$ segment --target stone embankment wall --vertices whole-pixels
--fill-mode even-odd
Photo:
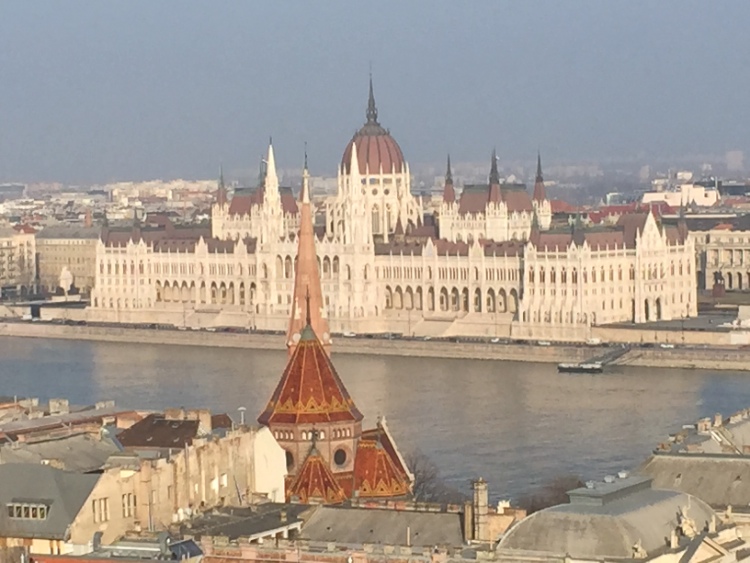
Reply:
[[[159,330],[50,324],[46,323],[14,322],[0,324],[0,336],[7,336],[136,343],[281,350],[285,349],[284,335],[266,334],[249,334],[199,331]],[[597,353],[596,349],[574,346],[542,346],[511,344],[501,344],[413,340],[392,340],[340,337],[335,340],[335,353],[449,358],[547,362],[568,362],[581,361]]]

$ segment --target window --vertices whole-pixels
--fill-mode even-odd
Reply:
[[[46,504],[24,503],[10,503],[6,504],[8,517],[14,519],[46,520],[49,508]]]
[[[123,517],[127,518],[131,517],[135,517],[136,513],[136,499],[135,495],[131,493],[127,493],[122,495],[122,513]]]
[[[107,522],[109,521],[109,513],[108,498],[103,498],[99,499],[94,499],[92,502],[92,507],[93,519],[94,523]]]

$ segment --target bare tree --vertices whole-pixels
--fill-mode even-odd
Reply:
[[[459,504],[468,499],[467,495],[444,481],[436,464],[425,454],[417,449],[408,454],[405,459],[407,465],[414,476],[413,493],[414,499],[420,502],[443,503]]]
[[[536,490],[521,497],[518,501],[518,505],[526,510],[528,514],[541,510],[545,508],[561,504],[565,504],[569,502],[568,491],[585,486],[580,477],[575,475],[562,475],[554,478],[543,484]]]

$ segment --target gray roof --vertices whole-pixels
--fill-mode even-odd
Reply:
[[[91,493],[99,479],[99,475],[68,472],[45,465],[37,464],[2,464],[0,470],[0,536],[7,537],[57,539],[66,539],[69,527],[73,522]],[[10,519],[4,506],[13,502],[21,502],[45,504],[49,506],[49,514],[45,520],[30,520]]]
[[[750,507],[750,457],[694,454],[656,454],[644,463],[639,471],[653,479],[654,486],[678,490],[697,497],[716,508],[721,508],[731,505],[735,507]]]
[[[633,546],[638,543],[650,555],[666,548],[666,540],[678,526],[680,511],[684,509],[699,531],[704,529],[714,514],[710,507],[704,502],[684,493],[666,490],[652,489],[648,479],[631,477],[611,483],[598,485],[587,497],[584,488],[571,491],[571,503],[552,507],[535,513],[524,519],[510,530],[498,545],[498,553],[503,560],[517,552],[533,552],[559,556],[569,554],[572,558],[593,559],[633,559]]]
[[[182,530],[197,538],[204,536],[225,536],[232,540],[240,538],[253,538],[257,536],[263,536],[272,531],[302,523],[301,514],[310,508],[308,505],[280,503],[264,503],[250,507],[233,507],[219,508],[195,518],[189,522],[189,527]]]
[[[108,406],[101,408],[86,408],[63,414],[49,415],[38,418],[25,419],[21,419],[0,423],[0,431],[9,434],[17,434],[41,430],[50,427],[59,427],[63,425],[73,425],[102,418],[110,418],[127,411],[115,406]]]
[[[36,236],[37,239],[97,239],[100,235],[100,227],[89,227],[73,225],[55,225],[43,228]]]
[[[41,441],[28,443],[24,442],[18,442],[0,447],[0,464],[13,463],[28,463],[41,464],[43,459],[54,462],[54,466],[70,471],[83,472],[95,471],[101,468],[110,456],[121,451],[113,440],[106,437],[100,438],[81,433],[57,438],[51,438]]]
[[[369,544],[406,545],[407,528],[409,530],[411,545],[416,547],[435,546],[461,546],[463,542],[461,514],[376,509],[318,506],[302,529],[301,537],[312,541],[331,542],[342,544]]]

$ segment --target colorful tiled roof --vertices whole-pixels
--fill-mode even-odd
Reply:
[[[302,332],[300,338],[277,387],[263,412],[258,419],[259,423],[266,425],[274,423],[291,423],[295,424],[352,421],[361,421],[363,416],[357,408],[336,371],[322,344],[309,325]]]
[[[360,497],[396,497],[410,494],[410,483],[405,474],[398,469],[392,457],[379,441],[362,439],[358,444],[355,461],[354,477],[355,481],[355,488],[359,493]]]
[[[286,492],[289,500],[295,499],[302,503],[308,503],[319,502],[325,504],[339,504],[346,500],[345,492],[336,480],[328,465],[314,446],[305,460],[296,478]]]

